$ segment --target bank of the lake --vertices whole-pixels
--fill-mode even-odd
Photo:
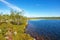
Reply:
[[[49,20],[60,20],[60,17],[28,17],[28,20],[36,20],[40,19]]]
[[[23,16],[22,14],[21,16],[22,12],[19,12],[11,10],[10,14],[4,14],[6,13],[2,14],[4,13],[0,13],[0,40],[33,40],[33,39],[30,35],[25,33],[25,29],[27,24],[27,17]]]

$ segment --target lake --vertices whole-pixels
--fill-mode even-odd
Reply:
[[[31,35],[31,36],[37,40],[60,40],[60,20],[29,20],[28,23],[26,30],[26,33]]]

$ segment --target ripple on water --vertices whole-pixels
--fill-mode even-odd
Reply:
[[[26,32],[32,36],[33,37],[39,40],[43,40],[41,39],[48,40],[60,40],[60,20],[37,20],[35,21],[28,21],[28,26],[27,24]]]

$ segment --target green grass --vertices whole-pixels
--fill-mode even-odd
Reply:
[[[0,31],[1,29],[0,36],[0,40],[6,40],[5,35],[7,31],[8,33],[9,28],[10,30],[11,28],[13,33],[11,34],[13,34],[12,37],[13,40],[33,40],[33,38],[28,34],[24,33],[25,30],[24,29],[26,28],[26,24],[18,25],[14,25],[10,23],[3,23],[1,24],[0,25]],[[17,33],[15,36],[14,32],[18,32]]]
[[[2,14],[4,13],[0,13],[0,40],[6,40],[6,36],[8,36],[10,38],[11,36],[12,40],[33,40],[33,38],[28,34],[24,33],[25,29],[27,24],[26,25],[27,21],[27,18],[22,15],[21,16],[22,12],[18,12],[13,10],[11,10],[10,14],[4,14],[6,13]],[[14,35],[14,33],[15,33],[15,34]]]

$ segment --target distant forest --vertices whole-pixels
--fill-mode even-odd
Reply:
[[[60,19],[60,17],[30,17],[32,18],[29,17],[28,19]]]

